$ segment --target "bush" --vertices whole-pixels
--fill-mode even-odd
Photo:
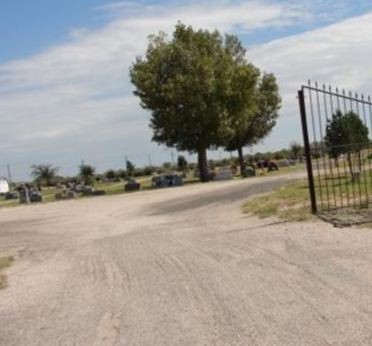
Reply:
[[[114,180],[117,176],[117,174],[114,170],[110,169],[112,170],[108,170],[105,174],[105,177],[110,180]]]

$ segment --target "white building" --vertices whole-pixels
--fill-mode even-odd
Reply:
[[[3,177],[0,177],[0,194],[4,194],[8,192],[9,192],[9,184],[7,179]]]

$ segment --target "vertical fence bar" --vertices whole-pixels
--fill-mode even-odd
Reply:
[[[370,96],[368,95],[367,99],[368,101],[368,105],[370,125],[370,137],[372,137],[372,101]],[[368,149],[368,154],[367,158],[369,163],[370,175],[369,188],[372,189],[372,177],[371,162],[370,155],[372,155],[371,152],[371,144],[370,142]]]
[[[315,89],[316,98],[318,117],[319,126],[320,138],[320,143],[322,150],[322,156],[324,175],[324,180],[327,199],[328,206],[328,210],[332,209],[331,208],[331,202],[329,189],[328,182],[329,181],[326,158],[325,156],[326,154],[326,150],[324,146],[324,136],[322,122],[321,110],[319,92],[318,85],[316,82]],[[328,120],[328,114],[326,102],[326,101],[324,97],[324,102],[325,122],[325,126],[327,126]],[[325,90],[325,85],[323,85],[323,90]],[[323,94],[324,96],[325,97],[325,94]]]
[[[358,191],[359,193],[359,206],[361,203],[361,197],[360,184],[360,180],[357,176],[355,170],[355,158],[353,155],[353,144],[349,145],[350,157],[351,163],[348,165],[350,165],[352,181],[352,185],[353,189],[355,203],[354,201],[354,209],[356,206],[356,202]],[[349,91],[350,111],[351,113],[355,113],[353,107],[353,95],[351,91]],[[355,184],[357,180],[358,186],[358,190],[356,195],[356,193]]]
[[[363,178],[363,182],[364,188],[365,197],[362,202],[362,207],[369,204],[368,198],[367,179],[364,162],[363,161],[363,152],[365,152],[365,143],[362,143],[360,149],[358,149],[358,164],[360,168],[360,174]],[[366,119],[365,113],[360,111],[360,105],[359,105],[361,102],[364,108],[364,102],[363,104],[364,98],[362,93],[361,96],[361,100],[359,99],[359,95],[360,94],[356,93],[357,105],[356,103],[358,116],[364,120],[364,124],[367,129],[368,129],[368,125]]]
[[[371,168],[370,151],[371,144],[369,143],[368,142],[367,149],[367,153],[366,158],[367,160],[369,180],[366,177],[366,181],[367,201],[367,205],[369,205],[369,201],[370,197],[369,198],[370,190],[370,186],[372,182],[372,172]],[[367,127],[368,127],[367,116],[365,99],[364,94],[361,95],[362,99],[363,105],[362,103],[363,114],[365,121]],[[368,133],[368,137],[370,138],[372,127],[370,127]]]
[[[314,108],[313,104],[312,95],[311,83],[309,80],[308,84],[309,88],[308,89],[309,102],[312,127],[313,132],[314,136],[314,142],[313,144],[315,148],[316,154],[317,154],[315,158],[317,169],[317,174],[318,188],[320,200],[320,206],[322,210],[324,207],[324,203],[322,187],[322,180],[321,173],[318,156],[322,156],[323,158],[324,153],[324,149],[322,145],[321,136],[319,142],[317,141],[317,137],[316,132],[317,134],[315,123]],[[329,200],[327,200],[327,201],[329,205]],[[325,169],[325,165],[323,168]],[[316,190],[316,185],[315,188]]]
[[[314,214],[317,212],[317,207],[314,181],[312,164],[311,151],[309,139],[307,120],[306,113],[305,100],[304,91],[302,88],[298,93],[299,104],[301,117],[303,135],[304,143],[305,153],[307,165],[307,169],[309,188],[310,197],[311,205],[311,209]]]
[[[340,166],[338,159],[335,159],[335,163],[337,170],[339,184],[341,203],[341,208],[345,207],[344,206],[344,202],[343,197],[344,197],[343,192],[343,183],[342,185],[343,180],[343,176],[341,174],[340,169],[339,165]],[[336,86],[336,94],[337,108],[336,112],[341,112],[340,99],[340,95],[339,90]],[[347,185],[345,182],[345,186],[347,189]]]
[[[328,163],[331,175],[331,181],[334,198],[335,204],[335,209],[337,209],[338,208],[336,194],[335,186],[334,181],[335,175],[334,177],[332,165],[332,160],[329,156],[328,158]],[[334,110],[333,99],[332,88],[333,87],[329,86],[330,105],[330,108],[332,116],[332,121],[334,117]],[[325,97],[325,102],[326,102],[326,98]],[[342,196],[340,196],[341,198],[342,201]],[[325,94],[323,95],[325,96]]]
[[[350,194],[349,191],[349,186],[347,169],[344,157],[343,159],[344,169],[345,178],[345,182],[347,195],[347,207],[350,207],[350,201],[351,187],[350,190]],[[343,102],[344,114],[348,113],[347,112],[346,103],[346,93],[344,89],[342,91],[343,98]]]

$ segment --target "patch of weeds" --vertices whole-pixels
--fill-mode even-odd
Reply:
[[[310,210],[310,205],[307,184],[305,181],[300,181],[280,188],[272,193],[265,195],[256,197],[247,202],[243,207],[243,212],[250,214],[255,215],[261,218],[276,217],[291,221],[302,221],[309,220],[312,216]]]
[[[6,256],[8,257],[0,257],[0,290],[6,286],[6,276],[3,274],[1,272],[2,271],[10,266],[14,260],[14,258],[10,256]]]

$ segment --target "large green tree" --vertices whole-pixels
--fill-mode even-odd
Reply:
[[[332,119],[328,119],[324,141],[329,155],[337,161],[341,154],[346,154],[349,165],[350,172],[353,176],[352,153],[357,154],[359,163],[361,165],[360,153],[362,149],[368,146],[369,142],[368,133],[369,133],[368,128],[357,114],[351,111],[343,114],[339,109],[332,117]]]
[[[170,40],[163,34],[152,36],[145,57],[137,59],[130,69],[131,80],[135,87],[135,94],[140,98],[142,107],[151,111],[151,121],[150,125],[153,130],[153,140],[169,147],[174,147],[178,150],[198,154],[198,161],[201,181],[208,181],[207,154],[207,149],[223,146],[231,133],[230,121],[226,106],[231,90],[232,57],[227,48],[224,39],[217,31],[211,32],[203,30],[196,31],[182,24],[178,24]]]

